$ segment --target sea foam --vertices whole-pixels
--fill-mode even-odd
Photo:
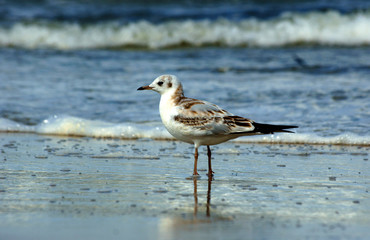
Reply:
[[[370,12],[366,11],[344,14],[334,11],[326,12],[292,13],[285,13],[273,19],[264,20],[252,18],[239,21],[234,21],[226,19],[208,20],[189,20],[169,21],[155,24],[144,20],[125,24],[117,22],[91,23],[87,24],[63,22],[51,22],[39,21],[23,23],[19,22],[9,26],[0,27],[0,47],[7,47],[33,48],[74,49],[115,48],[137,47],[154,49],[184,46],[200,47],[209,45],[216,46],[237,47],[244,46],[267,47],[303,44],[316,45],[330,45],[349,46],[370,45]]]
[[[63,135],[76,136],[98,137],[107,138],[112,138],[135,139],[140,138],[163,139],[173,139],[165,129],[144,124],[132,123],[111,123],[95,120],[91,120],[68,116],[55,116],[57,115],[45,120],[36,127],[36,133],[41,134]]]
[[[112,123],[95,120],[91,120],[69,116],[53,116],[34,126],[29,126],[6,119],[0,117],[0,132],[27,133],[31,133],[43,135],[73,136],[78,137],[110,138],[133,139],[147,138],[157,140],[175,140],[166,130],[161,123],[150,124],[138,123]],[[280,134],[242,137],[232,141],[243,143],[254,143],[277,144],[295,144],[346,145],[370,146],[370,137],[366,136],[360,136],[350,133],[346,133],[335,136],[318,136],[312,133],[301,133],[297,130],[296,134]]]

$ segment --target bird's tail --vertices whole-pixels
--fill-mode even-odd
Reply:
[[[282,132],[295,133],[293,132],[285,129],[298,128],[298,126],[290,125],[280,125],[264,124],[253,122],[253,126],[256,128],[252,131],[257,134],[272,134],[275,132]]]

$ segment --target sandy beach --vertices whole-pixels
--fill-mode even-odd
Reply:
[[[62,137],[31,134],[2,134],[0,140],[0,239],[187,239],[208,237],[216,239],[364,239],[369,236],[370,214],[369,185],[370,173],[368,147],[352,146],[242,144],[231,142],[213,147],[213,168],[215,176],[213,181],[208,181],[206,174],[207,163],[205,149],[201,148],[199,168],[201,176],[199,180],[189,180],[193,164],[193,149],[191,145],[175,141],[156,141],[148,139],[132,140]]]

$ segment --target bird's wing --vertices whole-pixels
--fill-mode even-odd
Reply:
[[[185,98],[177,105],[176,113],[173,117],[176,122],[182,125],[182,127],[188,131],[199,132],[199,134],[210,135],[222,135],[242,133],[245,134],[254,130],[253,121],[243,117],[235,116],[225,110],[214,104],[204,101],[189,98]]]

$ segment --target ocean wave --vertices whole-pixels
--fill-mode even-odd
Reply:
[[[122,123],[118,124],[95,120],[91,120],[69,116],[62,116],[55,115],[44,120],[39,124],[32,126],[23,124],[4,118],[0,118],[0,132],[23,133],[32,133],[44,135],[72,136],[79,137],[111,138],[134,139],[142,138],[161,139],[165,140],[174,138],[163,128],[149,124],[129,123]]]
[[[0,47],[39,48],[47,48],[64,50],[106,48],[127,48],[134,47],[156,49],[186,46],[196,47],[209,46],[244,47],[274,47],[305,44],[314,45],[358,46],[370,44],[370,31],[368,31],[370,24],[370,11],[364,11],[346,14],[342,14],[336,11],[329,11],[325,12],[293,13],[285,13],[276,18],[267,20],[249,19],[234,21],[225,19],[209,20],[193,20],[171,21],[156,24],[146,21],[141,21],[124,24],[112,22],[89,24],[58,22],[19,22],[12,25],[0,27]]]
[[[146,138],[156,140],[175,140],[161,124],[137,123],[112,123],[95,120],[91,120],[68,116],[53,116],[34,126],[30,126],[18,123],[4,118],[0,118],[0,133],[30,133],[44,135],[71,136],[78,137],[110,138],[131,139],[137,139]],[[370,137],[366,136],[359,136],[352,133],[348,133],[335,136],[327,136],[329,137],[320,136],[310,133],[296,133],[294,134],[282,134],[242,137],[232,141],[234,142],[245,143],[285,144],[308,144],[331,145],[343,145],[370,146]]]

